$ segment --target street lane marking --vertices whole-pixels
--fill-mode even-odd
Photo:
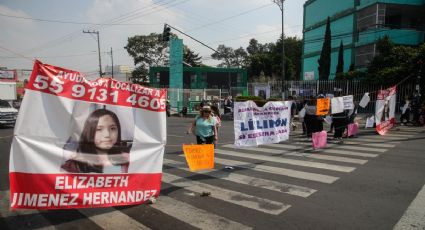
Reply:
[[[362,140],[358,141],[356,141],[353,139],[347,140],[349,139],[344,139],[343,143],[342,145],[338,145],[331,142],[328,142],[328,146],[351,146],[349,145],[364,146],[376,147],[383,148],[381,147],[392,148],[396,146],[397,145],[392,144],[382,143],[363,143]],[[306,145],[310,145],[311,147],[312,143],[310,142],[296,142],[293,144]]]
[[[286,153],[283,155],[292,156],[305,157],[319,160],[323,160],[340,162],[357,164],[361,164],[362,165],[368,162],[368,160],[357,159],[345,157],[333,156],[325,155],[318,153],[304,153],[306,152],[301,153],[297,152],[292,152],[294,153]]]
[[[340,145],[335,145],[334,149],[343,149],[356,150],[363,151],[376,152],[383,153],[387,151],[388,149],[379,148],[365,147],[349,145],[345,145],[344,144]]]
[[[215,156],[215,163],[223,165],[227,165],[240,168],[249,169],[253,171],[263,172],[275,174],[294,178],[308,180],[313,181],[330,184],[331,184],[340,178],[338,177],[330,176],[322,174],[306,172],[278,167],[268,166],[264,165],[256,164],[250,162],[231,160],[225,159]],[[179,155],[180,157],[184,157],[184,155]]]
[[[314,152],[316,153],[320,153],[324,154],[325,153],[329,153],[343,155],[355,156],[366,157],[376,157],[379,155],[377,154],[367,153],[363,153],[345,150],[334,149],[330,148],[324,148],[326,149],[315,150],[320,152]],[[304,146],[308,146],[312,144],[311,143],[303,142],[295,142],[295,144],[305,145],[303,146],[305,147],[300,146],[300,152],[309,153],[304,151],[311,150],[313,149],[311,147],[307,148]],[[280,148],[283,146],[284,149],[286,147],[280,144],[271,144],[269,145],[265,145],[265,146],[273,148]],[[329,144],[327,145],[331,147],[335,145],[333,144]]]
[[[159,197],[156,203],[149,206],[188,224],[200,229],[227,229],[231,230],[246,229],[252,229],[252,228],[225,218],[198,208],[194,206],[188,204],[177,200],[167,196],[159,196]],[[215,193],[211,195],[215,197]]]
[[[3,190],[5,191],[0,191],[0,214],[1,218],[3,218],[7,225],[12,229],[18,227],[16,223],[16,219],[9,217],[14,217],[19,218],[20,215],[31,215],[31,221],[32,223],[36,223],[36,226],[32,226],[33,228],[39,225],[40,226],[49,226],[43,228],[47,230],[53,229],[57,229],[50,223],[51,222],[42,216],[37,210],[25,209],[18,209],[11,211],[9,201],[10,203],[10,191],[8,190]]]
[[[4,136],[0,137],[0,139],[9,138],[9,137],[13,137],[13,135],[6,135],[8,136]]]
[[[319,155],[315,153],[307,153],[291,152],[274,149],[258,147],[248,149],[244,148],[243,150],[254,151],[269,153],[276,154],[281,154],[289,156],[305,157],[315,159],[333,161],[349,163],[358,164],[364,164],[368,161],[366,160],[358,159],[343,157],[333,156]],[[240,149],[232,145],[224,145],[223,147],[229,148]],[[307,150],[314,150],[311,148],[307,148],[309,149],[304,149]]]
[[[421,229],[425,229],[425,195],[425,185],[424,185],[416,197],[409,206],[408,208],[393,229],[394,230],[416,229],[420,230]]]
[[[243,193],[226,189],[195,181],[184,178],[167,173],[162,172],[162,181],[187,190],[198,193],[206,192],[210,192],[212,198],[219,199],[229,203],[232,203],[236,205],[241,206],[258,211],[270,214],[277,215],[283,212],[292,206],[290,205],[275,201],[250,195]]]
[[[289,159],[278,157],[259,155],[250,154],[233,151],[229,151],[221,149],[215,149],[215,153],[223,154],[224,155],[235,156],[253,159],[274,162],[299,166],[315,168],[330,170],[342,172],[351,172],[355,170],[355,167],[352,167],[336,165],[324,163],[315,162],[311,162],[299,160]]]
[[[167,136],[174,137],[180,137],[181,138],[186,136],[175,135],[171,134],[167,134]]]
[[[379,156],[379,154],[365,153],[356,152],[344,150],[334,149],[322,149],[322,152],[319,153],[328,153],[344,155],[356,156],[363,157],[369,157],[373,158]]]
[[[244,150],[260,152],[270,153],[277,154],[281,154],[289,151],[284,150],[270,149],[258,147],[248,147],[250,148],[244,147],[238,147],[232,144],[226,144],[228,145],[223,145],[220,147],[230,148],[240,150]]]
[[[97,209],[79,209],[78,211],[84,215],[92,221],[99,226],[104,229],[120,229],[124,227],[127,229],[136,229],[149,230],[150,228],[142,224],[136,220],[128,216],[120,211],[114,209],[110,207],[102,208],[102,213],[98,213]]]
[[[345,141],[344,139],[344,145],[348,144],[349,145],[353,145],[368,146],[375,147],[388,148],[392,148],[396,146],[397,145],[385,143],[362,143],[362,141]]]
[[[215,171],[207,175],[217,178],[233,182],[238,183],[270,190],[275,191],[306,198],[312,194],[317,191],[317,190],[295,185],[273,181],[265,179],[252,177],[234,173],[230,172],[220,171]],[[187,171],[191,171],[187,167],[183,167],[187,164],[181,162],[167,159],[164,159],[164,162],[168,165]]]

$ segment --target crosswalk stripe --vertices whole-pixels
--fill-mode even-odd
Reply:
[[[347,145],[345,141],[344,140],[344,144],[338,145],[340,144],[329,143],[327,144],[327,148],[331,147],[334,148],[340,149],[359,150],[364,151],[381,152],[386,152],[387,150],[388,149],[379,148],[367,147],[355,145]],[[305,142],[296,142],[292,144],[299,145],[302,147],[298,147],[300,148],[304,148],[302,146],[311,146],[311,143]],[[283,148],[285,148],[284,146]]]
[[[304,152],[300,153],[291,152],[273,149],[268,148],[256,147],[257,148],[244,149],[244,150],[269,153],[278,154],[282,154],[290,156],[305,157],[315,159],[333,161],[349,163],[360,164],[364,164],[368,161],[367,160],[348,158],[346,157],[330,156],[313,154]],[[240,149],[238,147],[232,146],[232,148]],[[229,145],[225,145],[224,147],[230,147]],[[312,150],[312,148],[309,148],[305,150]]]
[[[235,156],[253,159],[280,163],[293,165],[300,166],[315,168],[324,169],[342,172],[351,172],[355,170],[355,168],[354,167],[342,166],[316,162],[311,162],[299,160],[288,159],[276,157],[250,154],[233,151],[229,151],[221,149],[215,149],[215,153],[223,154],[224,155]]]
[[[367,157],[377,157],[378,155],[379,154],[369,153],[365,153],[355,152],[347,150],[341,149],[334,149],[329,147],[340,146],[332,143],[328,143],[327,146],[327,148],[321,149],[318,151],[321,153],[330,153],[344,155],[352,156]],[[307,146],[311,145],[311,143],[305,142],[295,142],[294,144]],[[274,145],[270,145],[270,147],[275,147]],[[309,150],[313,148],[309,148],[305,150]],[[344,146],[346,142],[344,140]]]
[[[307,197],[317,191],[317,190],[305,187],[284,183],[269,180],[261,178],[257,178],[243,175],[234,173],[219,171],[214,171],[213,173],[207,175],[217,178],[230,181],[237,183],[258,187],[265,189],[276,191],[292,195],[303,197]],[[181,168],[186,164],[174,160],[164,159],[164,162],[172,166],[176,166],[185,171],[191,171],[186,167]]]
[[[350,140],[344,139],[344,145],[369,146],[374,147],[376,147],[383,148],[381,147],[392,148],[396,146],[394,144],[378,143],[364,143],[363,140],[355,141],[357,140],[351,139]],[[296,142],[292,144],[303,145],[310,145],[311,147],[312,143],[310,142]],[[331,143],[328,143],[328,145],[331,145]],[[332,144],[332,146],[335,146],[335,144]]]
[[[408,208],[393,229],[394,230],[415,229],[425,229],[425,208],[424,210],[425,202],[425,185],[424,185],[416,197],[409,206]]]
[[[97,225],[105,229],[118,229],[123,226],[127,226],[131,229],[141,229],[146,230],[150,229],[139,222],[117,210],[110,207],[102,208],[102,213],[97,213],[96,209],[78,209],[78,211],[92,221]],[[54,226],[36,210],[32,210],[20,209],[13,212],[7,212],[9,209],[8,205],[9,201],[9,191],[1,191],[0,194],[3,203],[1,207],[0,213],[3,218],[11,216],[14,216],[34,214],[31,221],[46,227],[36,228],[42,230],[58,229],[55,227],[60,227],[61,224]],[[75,220],[76,223],[80,220]],[[66,223],[69,224],[69,222]]]
[[[305,157],[314,159],[323,160],[333,161],[349,163],[358,164],[362,164],[362,165],[368,162],[368,160],[357,159],[344,157],[335,156],[323,155],[319,153],[304,153],[306,152],[301,153],[297,152],[299,153],[292,152],[294,153],[285,153],[285,155],[292,156]]]
[[[364,153],[351,151],[336,149],[321,149],[322,153],[328,153],[344,155],[354,156],[365,157],[371,157],[373,158],[379,156],[379,154],[368,153]]]
[[[390,132],[385,135],[385,136],[392,137],[400,137],[407,138],[412,137],[415,135],[413,134],[404,134],[393,132],[390,131]]]
[[[396,141],[399,140],[403,140],[408,138],[411,136],[407,137],[392,136],[386,135],[369,135],[365,136],[362,136],[362,138],[372,139],[387,140],[392,140]]]
[[[149,206],[177,219],[200,229],[229,229],[233,230],[244,229],[253,229],[250,227],[246,226],[242,224],[212,213],[210,213],[204,210],[188,204],[177,200],[167,196],[161,195],[158,199],[156,203]],[[215,196],[215,194],[212,195]]]
[[[292,206],[279,202],[270,200],[263,198],[257,197],[243,193],[226,189],[221,188],[207,184],[198,182],[190,180],[167,173],[162,172],[162,180],[167,183],[173,184],[174,186],[183,187],[187,190],[198,193],[203,193],[201,192],[207,191],[211,193],[211,197],[218,199],[241,206],[262,212],[270,214],[277,215],[283,212]]]
[[[136,220],[113,208],[109,207],[104,207],[106,208],[102,208],[102,213],[97,213],[96,209],[79,209],[78,211],[87,217],[99,226],[105,229],[119,229],[124,227],[128,229],[140,229],[147,230],[151,229]]]
[[[215,163],[224,165],[228,165],[241,168],[249,169],[253,171],[263,172],[281,175],[294,178],[308,180],[313,181],[330,184],[334,182],[340,178],[338,177],[330,176],[322,174],[312,173],[301,171],[277,167],[261,165],[256,164],[248,162],[232,160],[225,159],[215,156]],[[179,155],[180,157],[184,157],[184,155]]]
[[[10,191],[8,190],[2,190],[4,191],[0,191],[0,217],[4,219],[6,223],[10,228],[16,227],[14,221],[7,217],[15,217],[20,218],[17,216],[24,215],[32,215],[31,220],[31,222],[36,223],[39,225],[44,226],[49,226],[44,228],[44,229],[49,230],[57,229],[53,226],[51,226],[51,223],[45,218],[41,215],[40,215],[38,210],[23,209],[19,209],[11,211],[10,210]]]
[[[365,151],[374,152],[378,152],[382,153],[387,151],[389,149],[378,148],[364,147],[360,146],[346,145],[342,144],[334,147],[336,149],[345,149],[354,150]]]
[[[365,143],[361,140],[357,141],[344,141],[344,145],[348,144],[351,145],[369,146],[373,147],[388,148],[392,148],[396,146],[397,145],[392,144],[382,143]]]
[[[255,147],[245,148],[238,147],[232,144],[226,144],[228,145],[224,145],[221,147],[236,149],[240,150],[244,150],[260,152],[271,153],[276,154],[280,154],[288,151],[283,150],[271,149],[268,149],[259,147]]]

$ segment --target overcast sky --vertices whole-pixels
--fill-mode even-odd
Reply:
[[[146,35],[153,32],[162,33],[164,22],[187,33],[214,48],[221,44],[235,48],[247,46],[249,39],[256,38],[260,43],[275,42],[281,33],[281,12],[278,6],[270,0],[0,0],[0,66],[9,68],[32,69],[32,60],[36,57],[43,62],[83,72],[89,75],[97,74],[98,68],[97,43],[94,35],[84,34],[82,30],[97,30],[100,34],[100,40],[102,63],[102,68],[111,64],[111,57],[107,54],[112,46],[115,65],[125,65],[134,66],[133,60],[123,47],[127,44],[127,38],[136,35]],[[302,37],[303,9],[304,0],[285,0],[285,35]],[[203,62],[207,64],[216,64],[211,58],[212,51],[177,33],[183,40],[184,44],[203,57]]]

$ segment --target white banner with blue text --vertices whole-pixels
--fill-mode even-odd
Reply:
[[[289,139],[290,124],[291,116],[290,109],[292,101],[279,101],[267,102],[263,107],[259,107],[252,101],[247,101],[245,102],[236,102],[234,108],[234,113],[235,146],[255,146],[263,144],[268,144],[281,142]]]

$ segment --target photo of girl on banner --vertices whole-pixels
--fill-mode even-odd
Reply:
[[[121,124],[116,114],[109,110],[102,108],[103,109],[98,109],[91,113],[85,122],[76,150],[72,152],[72,146],[68,142],[64,147],[64,155],[68,158],[65,163],[61,165],[61,169],[67,172],[74,173],[106,173],[110,174],[115,173],[127,173],[129,165],[129,151],[131,147],[126,144],[128,143],[121,140]]]
[[[383,90],[378,91],[377,99],[376,104],[375,115],[376,131],[381,135],[385,135],[388,131],[390,129],[395,126],[395,115],[396,93],[396,86]]]
[[[153,197],[158,197],[161,185],[163,158],[166,140],[166,90],[151,88],[110,78],[99,78],[95,80],[87,80],[80,72],[46,64],[36,60],[17,119],[10,152],[9,174],[10,190],[10,208],[15,209],[69,209],[103,207],[141,204]]]

